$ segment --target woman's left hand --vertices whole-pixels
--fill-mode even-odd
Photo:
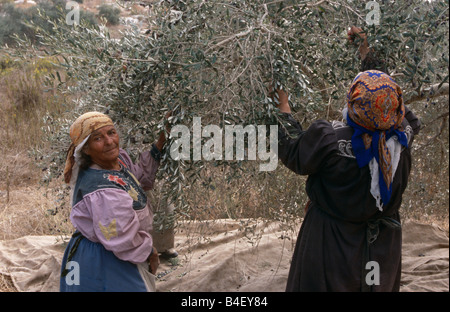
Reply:
[[[348,41],[352,44],[354,44],[357,37],[358,38],[362,40],[359,47],[360,55],[361,59],[364,60],[369,52],[370,50],[367,39],[367,36],[365,32],[360,28],[355,26],[351,26],[348,31],[347,36],[348,34]]]
[[[152,274],[156,275],[157,269],[160,263],[159,256],[157,251],[155,247],[153,247],[153,251],[151,255],[150,255],[148,259],[150,271]]]

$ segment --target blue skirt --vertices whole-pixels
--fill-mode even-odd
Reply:
[[[147,292],[145,284],[139,272],[137,265],[119,259],[110,251],[106,250],[102,244],[93,242],[84,237],[77,231],[71,238],[63,256],[60,281],[60,292]],[[69,260],[69,253],[71,255]]]

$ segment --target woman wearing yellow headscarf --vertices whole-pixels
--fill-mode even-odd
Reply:
[[[97,112],[90,112],[79,116],[70,128],[70,136],[72,143],[68,150],[64,174],[65,182],[71,186],[71,201],[72,207],[70,218],[76,230],[67,247],[62,262],[60,285],[60,291],[155,291],[154,276],[159,263],[158,252],[153,246],[151,232],[153,217],[145,192],[153,187],[160,158],[160,152],[165,142],[165,134],[161,133],[157,142],[153,144],[151,150],[141,154],[138,163],[134,164],[127,153],[119,147],[119,136],[112,121],[107,115]]]

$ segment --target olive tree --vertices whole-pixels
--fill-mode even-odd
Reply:
[[[324,0],[310,1],[266,0],[224,1],[214,0],[137,1],[149,10],[144,28],[133,27],[125,29],[119,37],[113,38],[106,26],[66,25],[63,15],[59,22],[54,22],[52,34],[39,28],[40,42],[48,55],[57,56],[65,75],[50,75],[49,82],[57,81],[60,90],[79,94],[76,110],[60,119],[48,118],[61,127],[61,132],[51,135],[50,139],[61,144],[45,157],[53,161],[47,173],[60,172],[64,156],[63,150],[68,146],[67,127],[77,115],[92,109],[108,112],[121,131],[124,147],[132,152],[148,146],[160,131],[165,131],[164,117],[168,111],[173,112],[167,121],[170,129],[182,124],[193,130],[194,118],[200,117],[202,125],[216,125],[222,129],[227,125],[269,125],[278,123],[277,99],[270,96],[268,86],[273,85],[288,89],[293,115],[307,127],[311,120],[339,118],[349,84],[360,69],[358,41],[351,45],[347,39],[348,26],[354,25],[362,28],[368,35],[369,44],[387,65],[389,72],[403,88],[406,104],[422,101],[430,103],[439,96],[448,95],[448,1],[441,0],[379,1]],[[225,184],[237,187],[240,200],[252,192],[274,208],[265,215],[280,219],[286,214],[300,215],[301,210],[296,203],[305,199],[305,195],[287,172],[281,166],[272,172],[259,172],[256,161],[192,159],[192,143],[189,160],[174,160],[169,151],[173,138],[165,145],[159,178],[166,183],[162,191],[177,207],[177,211],[189,216],[197,206],[191,197],[193,186],[203,188],[204,196],[215,187],[213,177],[220,177]],[[448,115],[448,106],[436,113],[444,119]],[[127,6],[131,1],[121,1],[120,5]],[[291,207],[288,213],[279,206]],[[21,46],[31,49],[23,40]],[[220,193],[227,194],[224,187]]]

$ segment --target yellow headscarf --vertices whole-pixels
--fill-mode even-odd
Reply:
[[[102,113],[98,112],[89,112],[84,114],[77,118],[70,128],[70,136],[72,143],[68,149],[64,171],[64,178],[65,182],[69,184],[72,176],[72,169],[75,163],[74,152],[77,146],[83,142],[92,132],[101,128],[105,126],[114,126],[112,120],[106,115]]]

